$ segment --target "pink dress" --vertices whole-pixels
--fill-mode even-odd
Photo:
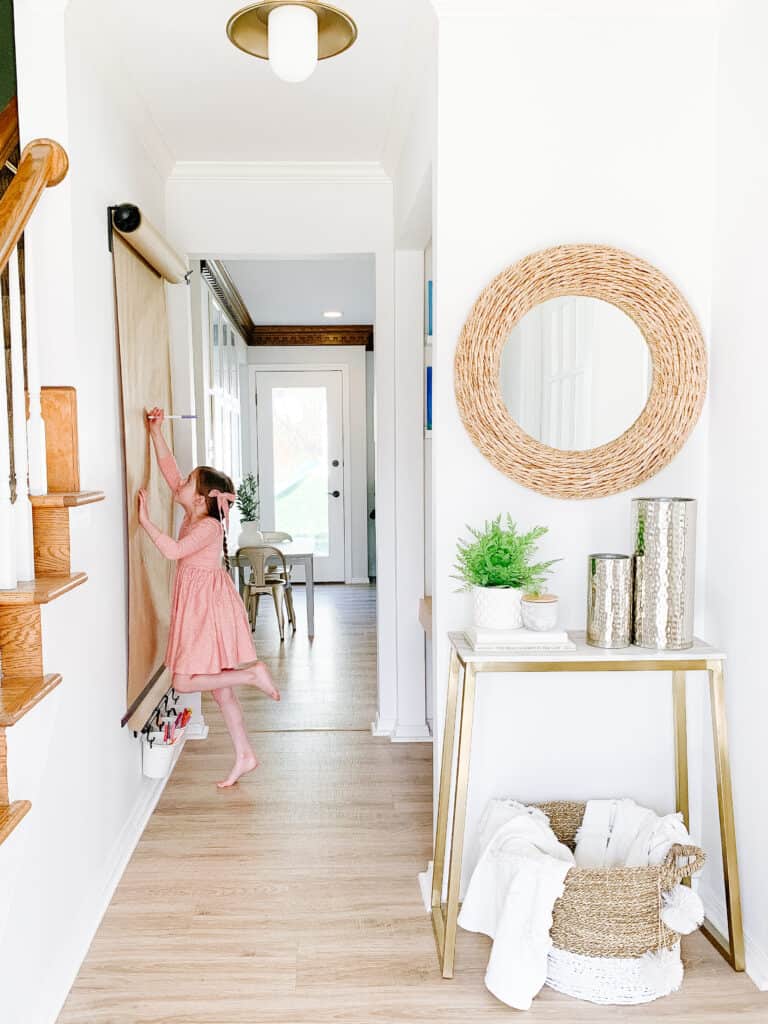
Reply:
[[[177,541],[152,525],[148,532],[155,545],[166,558],[177,560],[171,608],[169,634],[165,663],[170,671],[184,675],[213,674],[255,661],[257,657],[245,608],[228,572],[222,566],[222,540],[223,524],[209,516],[191,526],[188,514],[183,520]],[[158,460],[159,467],[171,490],[175,492],[183,480],[173,456]]]

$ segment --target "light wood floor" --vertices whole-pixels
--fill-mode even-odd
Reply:
[[[219,793],[213,783],[229,766],[229,746],[213,702],[205,702],[212,735],[206,743],[189,743],[116,893],[59,1020],[60,1024],[394,1024],[401,1022],[473,1022],[512,1019],[516,1013],[490,996],[482,984],[489,940],[460,932],[455,979],[443,981],[437,969],[430,920],[421,906],[416,877],[429,858],[431,837],[431,748],[425,744],[393,744],[369,735],[375,704],[374,592],[369,588],[318,588],[317,638],[311,648],[302,632],[279,652],[265,604],[256,633],[261,653],[275,670],[284,698],[280,706],[248,693],[243,702],[253,730],[263,766],[233,790]],[[686,977],[682,992],[647,1006],[603,1009],[544,990],[525,1019],[534,1022],[679,1022],[683,1024],[727,1024],[768,1021],[768,995],[757,992],[746,977],[735,975],[699,935],[685,943]]]

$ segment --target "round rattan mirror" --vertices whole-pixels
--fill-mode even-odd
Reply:
[[[652,477],[678,453],[697,421],[706,392],[707,355],[699,323],[678,289],[657,268],[621,250],[595,245],[567,245],[530,254],[498,275],[479,296],[462,330],[455,358],[455,390],[462,421],[476,446],[503,474],[540,493],[563,498],[594,498],[627,490]],[[629,317],[644,339],[651,357],[642,398],[631,415],[640,414],[617,437],[595,447],[554,447],[527,433],[510,412],[509,385],[501,382],[502,354],[517,325],[535,306],[568,296],[590,297],[610,304]]]

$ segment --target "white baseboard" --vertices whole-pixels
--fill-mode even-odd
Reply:
[[[758,944],[750,934],[744,931],[745,947],[746,972],[759,990],[768,992],[768,952]],[[718,930],[724,935],[728,935],[726,907],[724,902],[724,898],[710,888],[699,884],[697,891],[704,904],[707,917]]]
[[[373,736],[384,737],[391,737],[395,728],[395,723],[394,719],[387,720],[382,718],[378,712],[376,718],[371,724],[371,731]]]
[[[370,580],[368,576],[364,577],[347,579],[345,582],[348,585],[366,585],[366,586],[370,584]]]
[[[418,882],[424,908],[426,913],[431,913],[431,892],[433,872],[433,862],[429,861],[425,871],[418,874]]]
[[[72,941],[66,946],[69,957],[68,977],[65,990],[57,995],[58,1003],[48,1019],[52,1022],[57,1019],[103,918],[132,855],[161,796],[188,736],[185,735],[168,777],[158,780],[144,779],[144,785],[131,812],[113,846],[106,863],[104,880],[99,888],[93,887],[91,898],[83,902],[77,925],[73,930]]]
[[[396,725],[391,735],[392,742],[397,742],[401,743],[406,742],[432,742],[432,734],[425,722],[425,724],[405,726]]]

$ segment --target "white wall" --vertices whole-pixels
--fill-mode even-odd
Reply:
[[[629,550],[630,494],[582,502],[553,500],[522,488],[500,473],[477,452],[460,422],[453,393],[453,356],[457,337],[476,296],[495,274],[527,253],[562,242],[601,242],[624,248],[656,264],[678,284],[709,334],[709,295],[712,251],[714,28],[710,5],[704,3],[628,4],[589,3],[576,14],[571,2],[512,0],[503,16],[483,18],[474,13],[443,18],[440,25],[435,241],[436,318],[433,458],[435,559],[434,572],[436,714],[442,717],[447,669],[446,632],[468,622],[468,601],[451,578],[457,538],[465,536],[465,527],[508,511],[524,528],[541,523],[551,529],[540,549],[543,557],[562,557],[551,586],[562,598],[563,626],[584,628],[586,556],[591,550]],[[473,762],[468,823],[469,852],[478,816],[489,796],[507,794],[526,800],[627,794],[665,811],[674,800],[670,682],[663,676],[496,676],[480,677]],[[681,454],[641,491],[706,497],[706,422],[701,422]],[[702,584],[706,569],[703,549],[698,560]]]
[[[247,348],[247,360],[252,369],[265,368],[277,365],[310,365],[319,369],[329,365],[344,367],[349,394],[349,439],[351,462],[345,469],[345,477],[349,486],[350,531],[349,536],[351,546],[350,573],[348,582],[368,582],[367,467],[366,377],[366,354],[363,347],[338,346],[309,347],[305,346],[252,346]],[[243,406],[247,405],[251,420],[254,412],[254,391],[250,386],[248,392],[240,395]],[[251,444],[250,463],[244,467],[244,472],[255,472],[256,468]]]
[[[11,798],[31,798],[33,810],[0,850],[0,959],[2,963],[2,1017],[5,1024],[46,1024],[56,1018],[124,862],[160,789],[141,775],[139,742],[119,724],[126,702],[126,579],[124,559],[124,507],[111,258],[106,245],[106,205],[127,200],[136,202],[160,228],[163,222],[163,175],[135,129],[141,113],[129,114],[130,97],[116,95],[83,42],[90,29],[80,21],[78,7],[68,13],[66,26],[51,4],[48,19],[41,16],[42,4],[17,4],[17,42],[23,139],[48,134],[65,144],[71,161],[67,184],[46,194],[27,234],[38,286],[42,383],[74,385],[78,392],[81,481],[84,489],[104,489],[106,501],[71,512],[73,569],[89,572],[88,584],[42,609],[45,670],[63,673],[62,685],[8,733]]]
[[[167,230],[181,251],[192,257],[206,256],[230,259],[370,253],[376,257],[376,491],[377,495],[376,528],[379,563],[377,586],[379,707],[375,731],[390,736],[396,721],[397,665],[397,613],[394,556],[396,540],[395,478],[395,433],[396,404],[394,339],[393,215],[391,182],[382,175],[351,176],[346,172],[321,176],[312,168],[304,176],[296,165],[290,180],[278,180],[267,169],[245,164],[238,168],[228,165],[217,175],[215,168],[204,173],[180,166],[169,180],[166,192]]]
[[[765,184],[768,173],[768,126],[765,115],[768,74],[761,46],[768,33],[768,9],[750,0],[724,1],[719,54],[718,173],[715,275],[713,287],[709,481],[706,498],[709,507],[707,631],[718,637],[730,654],[727,669],[727,700],[748,971],[761,986],[768,989],[768,891],[764,878],[765,851],[768,847],[768,821],[757,809],[765,806],[765,781],[768,765],[765,724],[768,720],[768,695],[762,651],[766,602],[762,568],[768,559],[765,513],[768,506],[768,465],[764,456],[768,442],[768,427],[765,416],[765,381],[768,376],[768,350],[765,344],[765,303],[764,240],[768,231],[768,207]],[[722,906],[712,760],[705,758],[707,824],[704,840],[714,868],[705,874],[704,887],[708,906]]]

